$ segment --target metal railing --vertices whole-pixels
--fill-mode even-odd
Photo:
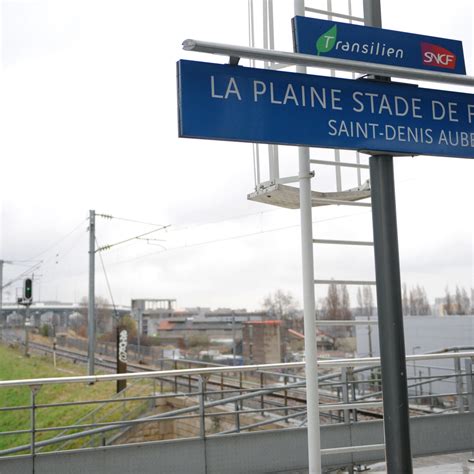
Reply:
[[[29,427],[0,431],[0,437],[27,435],[30,441],[1,450],[1,456],[28,452],[34,458],[41,449],[55,450],[78,446],[74,441],[83,440],[81,446],[99,444],[118,444],[138,426],[156,426],[161,423],[192,423],[193,429],[183,436],[205,438],[264,428],[297,428],[305,423],[306,411],[305,382],[298,373],[288,373],[303,370],[304,362],[244,366],[189,368],[133,373],[1,381],[0,389],[29,389],[31,403],[19,406],[0,407],[0,412],[27,411],[30,415]],[[350,359],[322,360],[318,362],[322,374],[319,378],[321,420],[327,423],[349,423],[383,416],[380,384],[379,357]],[[452,360],[455,367],[440,374],[420,377],[409,377],[409,390],[432,386],[437,380],[455,380],[455,390],[441,393],[432,393],[428,388],[409,397],[413,402],[412,413],[441,413],[445,411],[474,411],[472,362],[474,358],[474,351],[457,351],[432,354],[407,355],[407,364],[435,360]],[[118,380],[127,380],[154,386],[147,394],[128,391],[118,396],[101,399],[66,401],[55,403],[38,403],[38,395],[44,386],[72,384],[98,384]],[[80,418],[75,422],[58,426],[44,426],[39,412],[67,407],[72,410],[84,404],[95,408],[88,416]],[[109,416],[93,417],[99,408],[115,406],[109,413],[118,413],[125,403],[139,403],[148,405],[149,413],[139,410],[131,416],[116,418]],[[169,404],[168,411],[153,412],[158,407],[163,409],[165,404]],[[428,403],[423,410],[420,406],[423,401]],[[344,447],[344,452],[357,447]],[[440,406],[440,400],[444,400],[441,408],[433,409]]]

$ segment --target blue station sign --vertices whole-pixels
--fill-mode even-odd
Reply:
[[[466,74],[462,43],[459,41],[395,31],[378,28],[298,16],[292,19],[295,52],[313,55],[326,56],[334,58],[367,62],[448,73],[461,74]]]
[[[180,60],[178,66],[179,133],[180,137],[265,143],[386,152],[392,154],[417,154],[474,158],[474,95],[420,88],[416,86],[365,80],[353,80],[200,62]]]

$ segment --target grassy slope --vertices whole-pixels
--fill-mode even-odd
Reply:
[[[54,369],[51,358],[35,356],[28,358],[24,357],[20,351],[0,345],[0,380],[23,379],[67,376],[76,375],[86,375],[84,366],[76,365],[58,358],[58,367]],[[109,398],[115,396],[115,382],[106,382],[93,385],[79,384],[43,385],[37,395],[36,404],[59,403],[68,401],[93,400]],[[36,411],[36,428],[73,424],[99,405],[80,405],[72,407],[40,408]],[[29,408],[18,411],[0,411],[0,432],[30,428],[31,412]],[[0,407],[8,407],[29,405],[31,401],[31,390],[27,387],[0,389]],[[28,433],[23,435],[10,435],[0,436],[0,449],[29,443],[31,437]],[[123,413],[122,404],[111,404],[102,411],[101,416],[108,420],[117,420]],[[37,441],[55,436],[59,432],[49,432],[37,434]],[[128,402],[127,411],[135,408]],[[120,408],[113,413],[114,408]],[[84,423],[92,421],[87,419]]]

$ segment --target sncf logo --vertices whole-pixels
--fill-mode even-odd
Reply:
[[[430,43],[422,42],[421,43],[422,59],[424,65],[433,66],[448,69],[455,69],[456,65],[456,55],[448,50],[442,47]]]

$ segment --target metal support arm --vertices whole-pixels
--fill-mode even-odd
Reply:
[[[372,74],[378,76],[388,76],[407,79],[452,84],[450,85],[474,86],[474,77],[468,76],[401,67],[377,64],[368,62],[347,60],[297,53],[273,50],[201,41],[187,38],[182,44],[184,50],[189,51],[208,53],[232,57],[244,58],[292,65],[333,69],[364,74]]]

